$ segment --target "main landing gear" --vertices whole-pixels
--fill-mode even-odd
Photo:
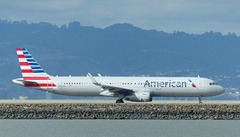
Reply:
[[[123,102],[122,98],[119,99],[115,102],[118,103],[124,103],[124,100]]]
[[[204,97],[200,96],[202,97],[198,97],[199,103],[200,104],[202,104],[202,98]]]

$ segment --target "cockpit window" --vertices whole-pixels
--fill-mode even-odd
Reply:
[[[210,82],[209,85],[216,85],[218,84],[214,82]]]

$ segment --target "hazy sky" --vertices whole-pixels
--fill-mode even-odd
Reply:
[[[103,28],[116,23],[129,23],[144,29],[154,29],[167,32],[180,31],[191,33],[201,33],[209,31],[221,32],[225,34],[229,32],[240,35],[240,0],[0,0],[0,19],[6,19],[12,21],[20,21],[25,20],[29,23],[48,22],[59,26],[74,21],[78,21],[85,26],[93,26]]]

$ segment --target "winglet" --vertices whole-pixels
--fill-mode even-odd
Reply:
[[[99,77],[103,77],[102,76],[99,72],[98,75]]]
[[[96,85],[100,85],[93,77],[89,72],[88,74],[89,78],[91,79],[92,83]]]

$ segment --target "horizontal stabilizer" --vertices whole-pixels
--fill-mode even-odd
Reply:
[[[53,83],[49,81],[44,82],[40,83],[35,81],[25,80],[22,79],[24,78],[20,78],[12,80],[13,83],[23,86],[28,87],[55,87],[57,86]]]

